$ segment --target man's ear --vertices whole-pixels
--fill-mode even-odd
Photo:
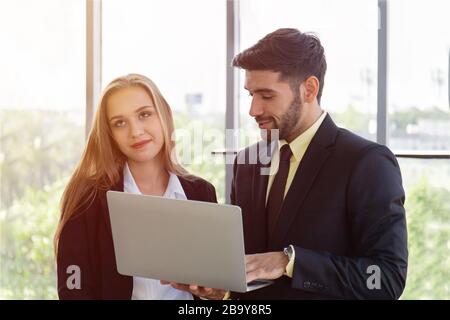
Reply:
[[[303,89],[304,87],[303,94],[303,101],[308,103],[312,103],[317,97],[319,89],[320,84],[318,78],[314,76],[310,76],[302,83]]]

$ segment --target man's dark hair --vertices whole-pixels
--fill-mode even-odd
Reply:
[[[232,63],[234,67],[239,67],[246,70],[269,70],[281,73],[280,80],[287,80],[289,83],[295,95],[299,95],[299,84],[311,76],[317,77],[319,81],[319,90],[317,96],[319,105],[324,84],[324,78],[327,66],[323,48],[320,41],[315,35],[307,33],[303,33],[296,29],[290,28],[282,28],[268,34],[256,44],[235,56]]]

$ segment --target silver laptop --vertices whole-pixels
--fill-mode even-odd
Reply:
[[[241,292],[245,292],[261,288],[274,283],[269,280],[259,280],[246,284],[245,254],[241,210],[238,206],[226,205],[187,200],[182,200],[112,191],[107,191],[107,197],[117,266],[119,274],[172,281],[185,284],[196,284],[202,286]]]

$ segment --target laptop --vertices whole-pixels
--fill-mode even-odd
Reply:
[[[134,276],[171,281],[184,284],[196,284],[201,286],[240,292],[252,291],[272,284],[272,280],[257,280],[247,284],[246,279],[245,254],[241,209],[237,206],[219,204],[196,201],[174,199],[112,191],[107,191],[107,198],[118,272],[123,275]]]

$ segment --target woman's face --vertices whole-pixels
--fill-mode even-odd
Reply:
[[[131,87],[129,88],[121,89],[111,94],[107,101],[107,116],[113,137],[122,153],[131,161],[142,162],[152,161],[160,152],[164,144],[164,138],[160,120],[152,100],[146,91],[140,87]]]

